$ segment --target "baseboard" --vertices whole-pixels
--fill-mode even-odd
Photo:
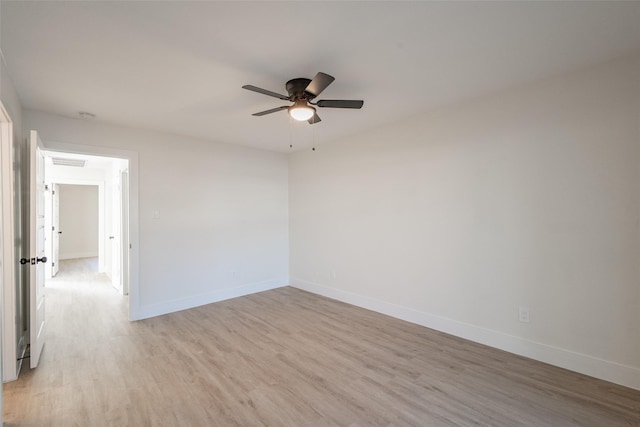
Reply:
[[[290,286],[354,305],[423,326],[529,358],[621,385],[635,389],[640,390],[640,369],[578,353],[485,328],[386,302],[353,293],[298,279],[291,278]]]
[[[275,279],[265,281],[252,283],[236,287],[221,289],[206,293],[161,303],[149,305],[139,307],[133,320],[139,320],[175,312],[230,299],[268,290],[288,286],[287,279]]]
[[[96,252],[74,252],[72,253],[66,253],[64,254],[60,253],[59,255],[59,259],[62,260],[72,259],[85,258],[89,258],[98,257],[98,253]]]

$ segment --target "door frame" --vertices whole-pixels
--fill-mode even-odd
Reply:
[[[1,327],[0,329],[2,348],[1,378],[3,382],[17,379],[19,364],[17,354],[17,339],[15,318],[16,312],[16,293],[15,268],[17,260],[15,255],[14,212],[14,173],[13,124],[7,112],[0,101],[0,155],[2,179],[1,190],[2,218],[0,224],[2,236],[2,246],[0,247],[2,287],[0,290],[3,315],[0,318]],[[13,318],[13,322],[6,321]]]
[[[45,149],[49,152],[69,153],[87,155],[118,158],[128,160],[129,182],[128,194],[129,216],[129,241],[130,247],[128,251],[129,257],[129,320],[138,320],[142,318],[141,313],[139,297],[139,194],[138,190],[139,176],[139,168],[138,153],[133,151],[96,146],[50,141],[44,141]]]
[[[55,185],[70,185],[93,186],[98,187],[98,248],[99,272],[105,272],[105,211],[105,181],[101,180],[76,179],[68,178],[58,178],[48,183],[51,184],[51,189]],[[47,233],[52,242],[53,237],[51,228],[47,232]],[[51,217],[52,209],[47,214]],[[49,255],[53,255],[50,248]],[[47,152],[51,151],[47,148]],[[46,277],[51,278],[51,276]]]

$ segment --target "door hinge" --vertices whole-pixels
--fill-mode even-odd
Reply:
[[[46,183],[44,187],[45,191],[48,191],[49,189],[49,187]]]

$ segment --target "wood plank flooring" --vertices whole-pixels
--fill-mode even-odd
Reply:
[[[113,290],[105,278],[93,273],[79,262],[71,273],[64,272],[47,287],[48,311],[48,334],[39,369],[22,371],[18,381],[4,385],[4,419],[7,426],[461,426],[640,426],[640,392],[496,350],[402,321],[288,287],[265,292],[142,321],[126,321],[126,301]]]

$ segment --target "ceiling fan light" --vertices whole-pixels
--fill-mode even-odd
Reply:
[[[315,114],[315,110],[313,107],[309,107],[306,103],[300,103],[296,102],[296,104],[288,108],[289,113],[292,118],[298,121],[306,121],[312,118]]]

